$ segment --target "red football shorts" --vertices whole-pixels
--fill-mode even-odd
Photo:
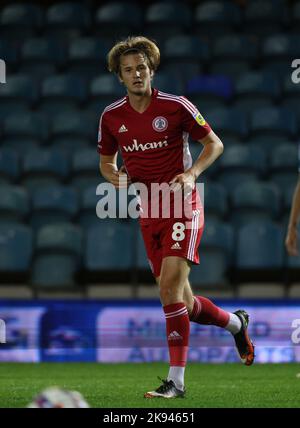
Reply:
[[[142,233],[150,266],[153,274],[157,278],[160,274],[163,257],[174,256],[185,258],[195,264],[199,264],[199,260],[198,249],[203,231],[204,223],[203,208],[194,210],[191,219],[184,217],[179,219],[173,218],[162,218],[152,219],[144,224],[142,221],[140,224]]]

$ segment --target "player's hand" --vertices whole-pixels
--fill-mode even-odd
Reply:
[[[126,188],[131,184],[131,180],[127,173],[125,166],[123,166],[117,171],[113,171],[108,174],[106,174],[105,178],[118,189],[122,189]]]
[[[189,194],[194,189],[195,185],[196,178],[195,177],[190,171],[186,171],[183,173],[175,176],[169,183],[171,186],[172,191],[175,192],[181,189],[183,189],[185,193],[185,194]]]
[[[289,227],[288,230],[285,242],[286,249],[290,256],[298,256],[299,254],[297,240],[298,240],[297,228],[295,227]]]

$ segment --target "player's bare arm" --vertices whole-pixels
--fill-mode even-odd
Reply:
[[[299,253],[297,241],[298,237],[297,228],[299,222],[300,214],[300,176],[294,192],[289,222],[287,234],[285,242],[286,249],[291,256],[297,256]]]
[[[130,180],[125,171],[123,165],[118,171],[117,162],[117,158],[118,152],[113,155],[100,155],[100,171],[104,178],[112,184],[117,188],[126,188],[130,184]]]
[[[200,174],[210,166],[222,153],[224,148],[222,142],[216,134],[211,130],[208,135],[204,138],[199,141],[204,147],[200,154],[198,158],[191,167],[183,173],[175,176],[171,181],[170,184],[177,183],[182,186],[193,188],[196,181]]]

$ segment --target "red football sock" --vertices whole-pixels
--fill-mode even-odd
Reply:
[[[201,296],[194,296],[194,304],[192,312],[190,315],[190,320],[199,324],[214,325],[225,328],[229,321],[229,313],[225,311],[213,304],[213,302],[206,298]]]
[[[185,304],[181,302],[167,305],[163,307],[165,313],[166,321],[166,328],[169,351],[170,359],[170,366],[178,366],[185,367],[187,360],[188,346],[190,330],[190,322],[187,310]]]

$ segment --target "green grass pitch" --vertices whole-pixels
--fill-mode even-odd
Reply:
[[[143,399],[143,393],[157,387],[160,383],[156,376],[164,378],[169,370],[166,363],[129,364],[73,363],[42,363],[36,364],[0,363],[0,408],[7,408],[25,407],[31,400],[33,396],[45,387],[55,385],[66,388],[80,391],[92,407],[99,408],[116,408],[120,407],[137,408],[201,408],[224,407],[300,407],[300,379],[297,375],[300,371],[300,364],[275,364],[255,365],[248,367],[237,364],[189,364],[186,370],[186,380],[187,396],[183,398],[169,400],[159,399]]]

